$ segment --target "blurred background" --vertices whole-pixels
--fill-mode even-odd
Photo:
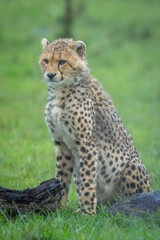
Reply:
[[[77,0],[42,0],[27,1],[13,0],[1,0],[0,5],[0,120],[0,185],[17,188],[32,187],[42,181],[53,177],[55,169],[55,158],[54,147],[44,120],[44,111],[47,95],[47,87],[43,82],[38,63],[39,57],[42,52],[41,40],[45,37],[50,41],[65,37],[72,37],[76,40],[83,40],[87,46],[87,58],[92,75],[98,79],[111,97],[116,108],[128,131],[132,134],[135,144],[142,159],[151,174],[153,188],[156,189],[160,187],[160,65],[160,0],[154,0]]]

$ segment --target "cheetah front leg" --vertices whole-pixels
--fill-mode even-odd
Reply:
[[[61,201],[61,205],[64,209],[66,206],[68,197],[69,187],[70,186],[73,169],[73,157],[70,150],[67,147],[63,142],[59,142],[57,141],[55,142],[56,148],[56,152],[57,156],[56,163],[56,178],[58,178],[61,183],[63,187],[63,193]]]
[[[81,181],[79,197],[80,197],[80,202],[82,209],[82,214],[84,215],[87,213],[91,214],[95,214],[96,212],[96,202],[97,204],[96,197],[96,178],[97,158],[97,150],[94,143],[84,144],[83,142],[80,147],[80,183]]]

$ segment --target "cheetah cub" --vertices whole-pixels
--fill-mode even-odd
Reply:
[[[86,59],[86,47],[83,41],[75,41],[71,39],[62,39],[56,40],[50,43],[46,39],[42,39],[43,51],[39,61],[45,82],[49,85],[49,90],[47,104],[45,110],[45,119],[56,148],[56,177],[60,180],[63,187],[63,196],[61,202],[62,207],[66,206],[69,188],[73,171],[74,171],[74,183],[79,196],[82,214],[88,213],[95,214],[97,204],[103,204],[112,203],[119,193],[128,194],[150,192],[152,191],[149,174],[145,167],[142,163],[134,145],[131,135],[129,135],[122,122],[115,110],[111,100],[102,88],[96,79],[91,76]]]

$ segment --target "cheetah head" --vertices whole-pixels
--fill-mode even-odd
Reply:
[[[62,39],[56,40],[50,43],[45,37],[42,41],[43,48],[43,52],[40,58],[39,62],[45,82],[50,86],[56,87],[62,84],[68,85],[72,85],[80,81],[85,75],[89,73],[89,71],[85,55],[86,55],[86,47],[84,42],[80,41],[75,41],[71,39]]]

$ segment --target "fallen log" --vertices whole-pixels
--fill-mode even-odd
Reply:
[[[159,190],[151,193],[144,193],[136,194],[132,195],[127,198],[122,200],[117,203],[114,204],[106,210],[109,216],[113,215],[115,216],[119,214],[124,215],[128,216],[126,217],[133,216],[145,218],[147,214],[151,214],[152,215],[156,218],[160,220],[160,211],[157,210],[160,210],[160,190]]]
[[[11,216],[14,216],[18,214],[18,213],[23,214],[29,211],[34,210],[35,212],[44,211],[49,211],[54,212],[58,206],[60,202],[62,194],[62,188],[58,180],[54,178],[49,180],[48,180],[41,183],[37,187],[33,188],[30,188],[22,190],[16,190],[0,187],[0,210],[1,210]]]

